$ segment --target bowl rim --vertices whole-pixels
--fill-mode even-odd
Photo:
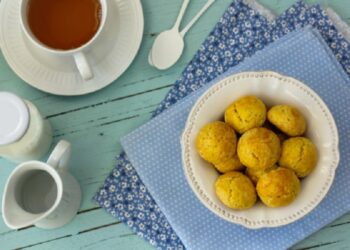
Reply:
[[[292,77],[283,75],[272,71],[248,71],[229,76],[220,80],[203,93],[194,104],[188,116],[181,138],[181,148],[183,168],[186,179],[192,190],[203,205],[216,215],[232,223],[238,224],[251,229],[269,228],[283,226],[294,222],[300,219],[309,213],[321,202],[328,192],[335,178],[335,173],[340,161],[339,140],[338,130],[334,118],[327,105],[317,93],[305,84],[298,80]],[[296,86],[302,91],[306,92],[310,97],[314,99],[322,110],[332,131],[332,149],[334,156],[332,162],[329,167],[329,171],[327,179],[322,188],[317,195],[315,199],[309,201],[307,205],[296,212],[282,219],[264,220],[253,220],[243,216],[232,215],[216,205],[201,188],[192,170],[189,150],[191,146],[190,136],[192,131],[194,122],[204,103],[223,88],[229,84],[233,84],[237,81],[248,78],[276,78],[282,82]]]

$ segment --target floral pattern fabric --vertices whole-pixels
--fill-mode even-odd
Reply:
[[[267,19],[251,8],[244,1],[238,0],[233,2],[210,34],[194,57],[185,69],[179,79],[155,112],[154,117],[170,107],[189,94],[211,81],[267,45],[296,29],[311,25],[318,29],[346,71],[350,74],[350,57],[348,51],[349,44],[337,30],[320,6],[314,6],[310,8],[302,2],[298,2],[290,8],[282,15],[270,24]],[[164,215],[157,205],[128,159],[126,153],[118,155],[116,166],[94,198],[106,211],[129,226],[134,231],[158,249],[185,249],[184,245],[174,231]]]
[[[350,182],[347,177],[350,173],[349,163],[350,153],[347,149],[349,140],[350,121],[350,79],[337,61],[318,31],[308,26],[300,30],[292,32],[275,42],[238,65],[230,69],[222,75],[191,94],[169,109],[121,139],[122,146],[139,175],[146,185],[151,194],[184,244],[189,249],[204,249],[209,250],[228,249],[287,249],[336,219],[350,210]],[[342,159],[336,173],[336,177],[331,189],[324,200],[306,216],[296,222],[276,228],[267,228],[252,230],[223,220],[208,210],[196,197],[189,186],[182,167],[181,152],[179,141],[189,113],[193,105],[203,93],[219,81],[235,73],[254,70],[273,71],[299,79],[320,95],[331,111],[339,129],[340,144],[339,148]]]

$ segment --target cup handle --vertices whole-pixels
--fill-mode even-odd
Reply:
[[[68,163],[70,158],[71,152],[71,146],[69,142],[62,140],[56,145],[56,146],[52,153],[51,154],[47,162],[47,164],[51,166],[57,170],[67,171],[68,169]]]
[[[77,53],[73,55],[77,67],[82,77],[85,81],[89,80],[93,78],[93,74],[92,70],[84,53],[80,52]]]

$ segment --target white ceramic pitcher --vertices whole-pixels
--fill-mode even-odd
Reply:
[[[70,156],[71,148],[70,144],[65,141],[60,141],[55,148],[46,163],[35,161],[31,161],[23,163],[14,170],[7,181],[3,197],[2,208],[2,215],[7,226],[13,229],[17,229],[29,226],[34,225],[40,228],[50,229],[60,227],[71,221],[76,214],[80,206],[81,198],[81,192],[80,187],[77,181],[68,171],[68,164]]]

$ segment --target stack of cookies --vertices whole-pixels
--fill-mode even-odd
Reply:
[[[241,210],[253,207],[259,198],[267,207],[279,207],[288,205],[296,199],[301,189],[300,181],[311,173],[317,164],[317,150],[314,144],[304,136],[307,127],[305,119],[301,113],[294,107],[287,105],[277,105],[268,109],[262,100],[254,96],[245,96],[235,101],[226,109],[224,121],[215,121],[204,126],[196,137],[196,148],[201,157],[210,163],[220,174],[215,183],[215,190],[218,198],[229,208]]]

